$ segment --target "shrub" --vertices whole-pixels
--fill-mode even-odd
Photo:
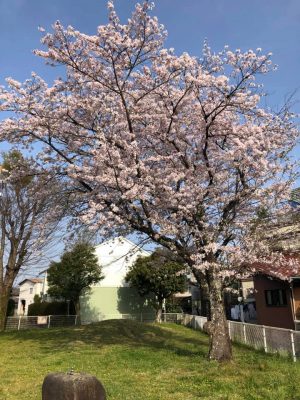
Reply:
[[[7,317],[13,316],[14,315],[15,305],[15,301],[13,299],[9,299],[7,309]]]
[[[29,305],[28,310],[28,316],[47,315],[67,315],[68,307],[67,302],[61,302],[55,301],[53,302],[49,302],[33,303]],[[70,302],[70,311],[69,309],[70,314],[75,314],[75,310],[74,306],[72,302]]]
[[[37,293],[34,297],[34,303],[36,303],[40,304],[42,299],[41,298]]]

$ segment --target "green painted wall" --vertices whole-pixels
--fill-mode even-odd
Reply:
[[[122,314],[153,314],[153,309],[149,306],[144,306],[145,299],[140,297],[134,288],[126,287],[93,287],[85,295],[80,297],[81,311],[81,319],[83,323],[95,322],[104,319],[120,318]]]

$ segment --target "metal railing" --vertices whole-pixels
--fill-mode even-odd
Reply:
[[[292,330],[255,324],[232,321],[228,321],[229,334],[232,341],[239,343],[241,343],[256,349],[265,351],[267,353],[277,353],[283,355],[288,355],[292,357],[294,362],[295,361],[300,358],[300,332]],[[207,317],[186,314],[182,314],[182,316],[177,318],[177,322],[197,330],[204,330],[204,325],[207,321]],[[173,322],[171,317],[166,316],[166,322]]]
[[[180,313],[163,313],[162,316],[162,322],[171,323],[176,323],[181,324],[183,319],[186,314]]]
[[[121,314],[105,314],[99,313],[98,315],[93,317],[92,321],[90,319],[86,320],[83,317],[81,321],[82,325],[88,324],[92,323],[90,322],[98,322],[106,320],[117,319],[122,319],[133,320],[143,322],[154,322],[155,320],[155,314],[153,313],[141,313]]]
[[[76,325],[78,319],[76,315],[51,315],[47,316],[26,316],[8,317],[6,321],[6,325],[5,330],[21,330],[39,328],[47,328],[57,327],[72,326]]]

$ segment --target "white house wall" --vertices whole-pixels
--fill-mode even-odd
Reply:
[[[95,322],[103,319],[122,318],[124,314],[130,314],[134,315],[143,313],[146,314],[153,313],[152,307],[145,303],[145,299],[140,297],[135,289],[127,286],[129,285],[125,282],[125,277],[130,267],[136,260],[140,256],[150,256],[149,252],[145,251],[125,238],[117,238],[108,241],[96,246],[95,251],[102,269],[102,272],[105,277],[102,281],[95,285],[80,299],[81,303],[81,319],[83,323]]]
[[[96,287],[124,287],[128,286],[124,280],[129,268],[136,260],[140,256],[149,256],[150,253],[140,248],[125,238],[117,238],[108,241],[96,246],[95,250],[100,264],[102,268],[102,272],[105,278],[96,285]]]
[[[34,302],[33,300],[35,295],[40,295],[42,291],[42,283],[36,283],[29,281],[31,280],[26,280],[21,286],[20,284],[20,291],[18,305],[18,315],[27,315],[28,313],[28,306]],[[25,312],[23,312],[22,301],[23,300],[25,300]],[[32,289],[32,291],[29,290]]]

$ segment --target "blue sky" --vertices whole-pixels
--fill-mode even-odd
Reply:
[[[274,107],[284,101],[284,97],[300,86],[300,0],[263,0],[157,0],[154,12],[166,27],[169,33],[167,45],[175,48],[177,53],[187,51],[194,55],[200,55],[203,41],[206,37],[212,48],[218,51],[226,44],[232,48],[253,49],[260,47],[267,52],[272,51],[274,55],[274,62],[279,65],[279,70],[263,80],[270,95],[270,102]],[[33,70],[48,80],[60,74],[58,70],[45,66],[44,62],[32,54],[33,49],[40,47],[39,42],[41,35],[36,28],[40,25],[49,30],[53,22],[58,19],[65,25],[69,24],[87,33],[94,33],[97,25],[105,23],[107,19],[106,0],[0,0],[0,84],[4,83],[5,77],[10,76],[20,80],[26,79]],[[123,20],[129,16],[136,0],[116,0],[115,5]],[[299,110],[300,106],[296,105],[295,110]]]

